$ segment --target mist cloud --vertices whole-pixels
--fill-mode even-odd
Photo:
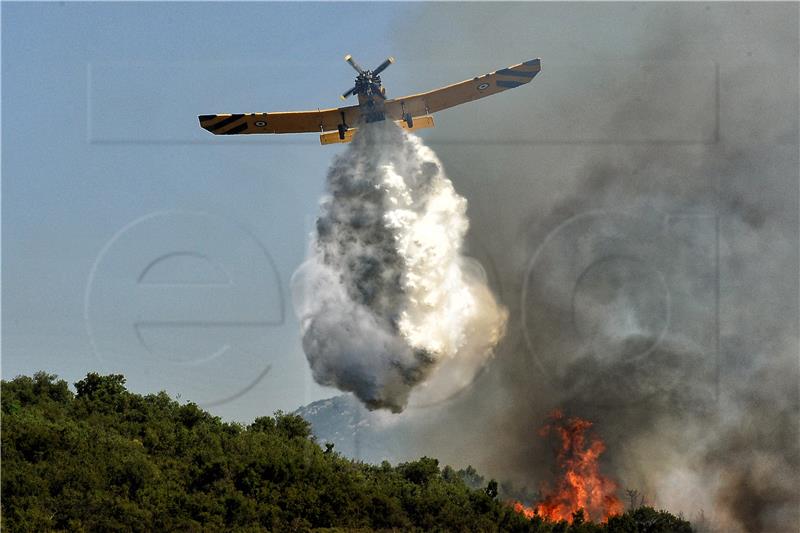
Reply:
[[[471,378],[489,356],[504,331],[506,311],[498,305],[486,285],[485,276],[476,261],[462,254],[462,243],[467,230],[466,201],[456,193],[433,151],[389,121],[362,126],[350,147],[332,163],[327,179],[328,195],[322,200],[315,234],[307,260],[293,278],[294,306],[302,322],[303,347],[317,382],[353,392],[367,407],[403,411],[413,388],[422,383],[443,364],[448,370],[438,375],[438,388],[456,388]]]

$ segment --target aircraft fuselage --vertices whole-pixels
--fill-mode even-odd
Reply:
[[[373,94],[359,94],[358,95],[359,106],[363,120],[368,123],[385,120],[385,112],[384,99]]]

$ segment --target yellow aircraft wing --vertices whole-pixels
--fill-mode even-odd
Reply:
[[[360,119],[360,113],[357,105],[340,108],[335,108],[312,111],[259,113],[233,114],[199,115],[200,126],[216,135],[245,134],[261,134],[315,132],[319,133],[325,131],[337,130],[339,124],[357,125]]]
[[[402,120],[408,115],[415,117],[425,115],[478,99],[529,83],[541,69],[539,58],[532,60],[465,81],[427,92],[394,99],[386,100],[385,105],[385,111],[387,116],[395,120]]]

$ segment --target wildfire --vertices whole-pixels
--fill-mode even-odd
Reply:
[[[553,521],[565,520],[571,523],[573,513],[579,509],[583,509],[585,518],[604,522],[609,516],[622,513],[623,505],[615,494],[617,486],[614,481],[600,473],[598,459],[605,450],[605,445],[599,437],[587,433],[593,422],[576,417],[565,418],[561,410],[555,410],[551,415],[548,423],[539,432],[540,436],[545,437],[551,434],[557,434],[562,443],[557,458],[558,466],[562,473],[554,491],[545,491],[545,498],[532,508],[517,502],[513,503],[513,509],[529,518],[538,515],[545,519]]]

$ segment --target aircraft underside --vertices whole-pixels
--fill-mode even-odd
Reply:
[[[204,115],[199,116],[201,127],[217,135],[250,134],[273,134],[315,132],[319,133],[321,144],[349,142],[357,130],[358,124],[375,122],[389,119],[410,130],[434,127],[432,113],[527,84],[540,72],[541,66],[538,58],[435,90],[393,99],[387,98],[379,74],[393,62],[394,58],[389,58],[373,71],[361,69],[349,55],[344,58],[358,73],[354,86],[342,95],[343,100],[351,95],[357,95],[359,104],[338,108],[320,109],[309,111]]]

